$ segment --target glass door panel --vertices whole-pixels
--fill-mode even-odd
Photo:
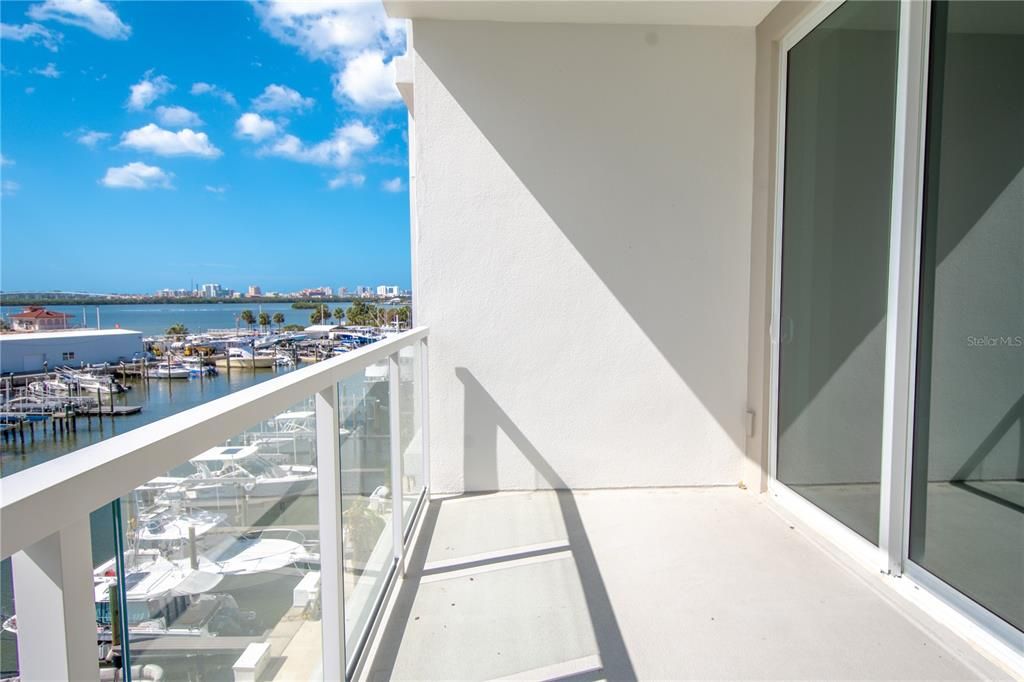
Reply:
[[[911,508],[910,559],[1019,629],[1024,628],[1024,308],[1024,2],[955,2],[934,4],[933,15],[925,201]]]
[[[899,9],[896,2],[845,3],[788,51],[785,158],[782,246],[777,465],[777,479],[872,542],[878,540],[886,298]]]

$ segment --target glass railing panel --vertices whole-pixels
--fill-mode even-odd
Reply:
[[[373,614],[393,563],[392,500],[390,433],[389,365],[386,360],[340,382],[338,386],[341,428],[340,452],[341,456],[342,512],[344,547],[344,583],[346,652],[350,662],[357,650],[363,633]]]
[[[127,636],[127,661],[142,675],[148,666],[159,666],[165,679],[232,680],[255,672],[272,660],[276,679],[316,679],[322,674],[322,656],[319,596],[319,536],[314,406],[311,397],[257,424],[220,445],[198,452],[184,465],[134,490],[120,500],[123,552],[122,585]],[[97,617],[110,623],[109,607],[100,585],[97,590]],[[117,563],[111,554],[97,572],[106,575]]]
[[[422,431],[421,386],[421,376],[419,344],[401,349],[399,353],[399,413],[400,451],[402,459],[402,481],[403,525],[407,528],[411,521],[424,486]]]

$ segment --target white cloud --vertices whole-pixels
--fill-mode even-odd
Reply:
[[[303,163],[326,166],[344,167],[350,164],[355,153],[371,148],[377,143],[378,139],[373,131],[360,122],[353,122],[342,127],[336,128],[330,139],[308,146],[295,136],[290,134],[283,135],[275,141],[259,150],[260,155],[280,157]]]
[[[42,68],[35,68],[30,71],[35,74],[54,79],[61,77],[61,72],[57,69],[55,64],[51,62]]]
[[[254,2],[253,6],[264,30],[285,44],[294,45],[310,59],[323,61],[335,68],[335,96],[339,101],[348,100],[363,108],[375,109],[393,105],[401,101],[394,84],[394,66],[391,59],[405,50],[405,26],[404,21],[387,17],[380,2],[352,2],[345,0],[311,0],[307,2],[290,2],[286,0],[272,0],[268,2]]]
[[[237,101],[232,93],[214,84],[202,82],[195,82],[192,86],[190,91],[192,95],[197,95],[209,94],[219,98],[227,104],[233,107],[237,106]]]
[[[21,186],[19,183],[9,180],[4,180],[0,185],[0,194],[7,196],[12,196],[20,190]]]
[[[328,181],[328,187],[332,190],[347,186],[360,187],[365,183],[365,176],[357,173],[342,173]]]
[[[295,135],[283,135],[270,144],[263,146],[259,152],[262,156],[280,157],[301,163],[341,168],[350,164],[355,153],[367,150],[377,143],[377,134],[365,125],[356,121],[336,129],[329,139],[308,146]]]
[[[131,110],[143,110],[155,100],[173,90],[175,86],[164,75],[154,76],[152,68],[144,73],[142,80],[130,87],[130,96],[125,106]]]
[[[33,94],[35,91],[35,87],[29,86],[24,89],[24,92],[29,95]]]
[[[218,186],[206,185],[205,188],[206,191],[217,194],[224,194],[227,190],[227,186]]]
[[[148,189],[157,188],[172,189],[171,179],[174,175],[164,171],[160,168],[139,162],[133,162],[121,167],[112,167],[108,169],[105,175],[99,182],[105,186],[112,188]]]
[[[79,143],[90,148],[95,148],[97,144],[109,138],[111,133],[89,130],[83,130],[76,140]]]
[[[252,100],[253,109],[263,112],[284,112],[296,110],[300,111],[312,107],[315,103],[314,98],[304,97],[295,90],[284,85],[272,84],[267,86],[261,94]]]
[[[400,95],[395,84],[395,67],[393,61],[384,62],[384,53],[378,51],[367,51],[348,61],[343,70],[334,76],[334,97],[340,101],[347,98],[360,107],[368,109],[376,109],[392,105],[400,100]]]
[[[395,177],[395,178],[384,181],[381,186],[384,191],[391,192],[401,192],[405,187],[402,177]]]
[[[27,12],[29,17],[38,21],[52,20],[69,25],[80,27],[106,39],[127,39],[131,32],[130,26],[124,24],[110,7],[99,0],[45,0],[42,3],[30,6]]]
[[[15,161],[12,159],[0,153],[0,166],[15,165]]]
[[[249,112],[244,114],[236,121],[235,130],[237,136],[247,138],[253,141],[261,141],[270,137],[275,136],[278,132],[278,127],[276,123],[255,113]]]
[[[157,118],[161,125],[173,128],[194,127],[199,127],[205,124],[196,113],[182,106],[159,106],[155,109]]]
[[[263,29],[281,42],[295,46],[310,59],[325,61],[340,67],[346,59],[371,48],[385,49],[389,52],[402,52],[405,40],[405,24],[403,20],[388,18],[381,2],[352,2],[348,0],[312,0],[304,2],[290,2],[286,0],[274,0],[252,4]]]
[[[126,132],[122,136],[120,145],[126,147],[142,151],[147,151],[164,156],[179,156],[184,155],[208,158],[217,158],[223,153],[210,142],[206,133],[198,133],[188,128],[174,132],[161,128],[155,124],[150,123],[140,128]]]
[[[57,52],[64,35],[57,31],[53,31],[37,23],[29,23],[18,25],[0,23],[0,38],[13,40],[19,42],[29,41],[41,45],[52,52]]]

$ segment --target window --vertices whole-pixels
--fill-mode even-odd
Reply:
[[[63,352],[62,355],[62,360],[65,361],[70,361],[75,359],[75,352],[71,351],[73,352]]]

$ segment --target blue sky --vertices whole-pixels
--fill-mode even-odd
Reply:
[[[212,281],[237,289],[253,283],[277,292],[311,286],[410,285],[406,111],[393,85],[392,57],[405,51],[403,23],[386,18],[379,3],[357,4],[320,0],[300,3],[196,2],[101,2],[97,0],[43,0],[35,3],[1,2],[0,150],[2,154],[1,289],[140,292]]]

